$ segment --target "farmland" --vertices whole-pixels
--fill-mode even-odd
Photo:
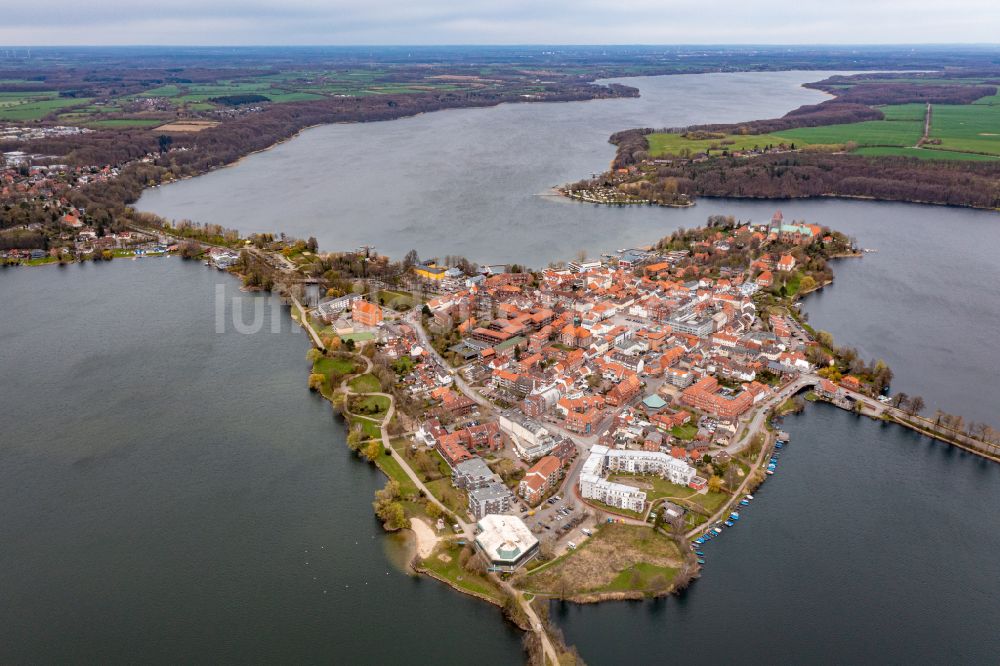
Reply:
[[[25,122],[52,120],[61,124],[78,125],[99,129],[153,128],[176,119],[212,117],[214,112],[247,104],[271,103],[276,104],[316,101],[336,97],[363,97],[375,95],[423,93],[483,89],[497,87],[497,82],[472,76],[460,81],[422,79],[412,82],[397,82],[389,69],[366,69],[320,70],[255,73],[219,80],[195,82],[150,82],[128,92],[90,97],[60,96],[60,90],[0,92],[0,121]],[[0,82],[25,87],[31,83],[13,79]],[[259,96],[255,101],[247,96]]]
[[[805,144],[846,144],[851,141],[859,146],[915,146],[923,134],[923,119],[918,121],[906,120],[892,120],[870,121],[849,124],[799,128],[781,132],[781,136],[793,141]]]
[[[927,160],[937,159],[981,161],[991,161],[999,158],[989,155],[941,150],[939,149],[907,147],[862,147],[855,151],[855,154],[873,156],[887,156],[910,157]]]
[[[675,134],[671,133],[656,133],[646,136],[650,146],[650,154],[654,156],[694,154],[704,152],[736,151],[750,150],[770,145],[777,145],[786,142],[783,138],[769,134],[753,135],[719,134],[706,138],[699,138],[710,133]]]
[[[88,104],[91,99],[61,98],[57,96],[47,97],[36,94],[10,93],[0,93],[0,121],[28,121],[39,120],[63,108]]]
[[[922,104],[905,104],[879,107],[886,119],[851,123],[795,128],[772,133],[749,135],[696,132],[683,134],[655,133],[647,135],[650,156],[657,157],[666,155],[687,156],[703,153],[717,155],[724,151],[746,151],[770,146],[792,148],[826,147],[842,150],[853,147],[858,155],[890,155],[928,159],[969,160],[987,160],[1000,155],[1000,99],[988,97],[978,103],[967,105],[933,105],[930,141],[921,147],[917,147],[923,135],[926,106]]]
[[[930,136],[932,140],[940,140],[939,149],[993,155],[1000,155],[1000,105],[990,104],[978,105],[974,104],[965,106],[955,105],[934,106],[932,128]],[[938,148],[938,145],[929,145],[928,148]]]

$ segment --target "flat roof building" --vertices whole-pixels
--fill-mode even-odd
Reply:
[[[516,516],[488,514],[482,517],[477,523],[475,546],[488,560],[492,569],[497,571],[512,572],[525,564],[538,554],[539,542],[522,520]]]

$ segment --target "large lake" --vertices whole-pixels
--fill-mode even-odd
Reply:
[[[245,334],[215,330],[215,289],[236,297],[235,282],[197,264],[152,259],[0,272],[0,400],[5,410],[0,462],[0,662],[311,662],[366,663],[519,662],[519,637],[493,608],[396,570],[401,547],[372,518],[370,501],[383,478],[345,449],[343,428],[324,403],[305,392],[307,341],[299,332]],[[705,575],[682,599],[552,609],[589,663],[657,663],[690,656],[719,660],[924,663],[993,661],[997,652],[1000,467],[902,430],[818,405],[787,422],[794,442],[740,525],[710,547]],[[763,220],[778,203],[706,200],[688,210],[600,208],[538,196],[548,187],[603,168],[613,153],[606,136],[621,127],[745,119],[778,114],[822,97],[797,85],[823,73],[779,73],[629,79],[644,91],[640,99],[450,111],[384,123],[322,127],[229,169],[147,193],[140,206],[171,216],[316,237],[330,250],[371,242],[387,253],[464,254],[475,260],[517,260],[538,266],[585,249],[596,251],[645,243],[718,212]],[[992,342],[1000,320],[993,255],[1000,246],[997,215],[953,209],[826,200],[780,203],[785,215],[842,228],[879,253],[837,263],[837,283],[806,302],[813,323],[893,364],[898,388],[976,419],[996,419],[997,400],[991,397],[1000,362]]]
[[[283,333],[271,333],[271,307],[265,297],[240,294],[237,281],[199,264],[170,258],[0,272],[0,332],[2,428],[0,443],[0,663],[343,663],[453,662],[458,655],[478,652],[484,664],[511,664],[521,660],[520,634],[503,621],[499,610],[429,580],[406,576],[393,562],[406,557],[396,539],[387,536],[372,514],[373,493],[386,482],[378,470],[356,458],[346,446],[344,428],[326,403],[306,390],[308,341],[282,311]],[[244,322],[252,323],[254,302],[266,318],[262,333],[238,334],[231,319],[234,297],[245,299]],[[217,284],[227,305],[224,333],[216,332]]]
[[[680,227],[698,226],[715,212],[763,221],[779,206],[787,217],[823,224],[848,232],[880,253],[837,265],[837,284],[804,304],[814,324],[831,332],[840,343],[856,345],[866,358],[884,358],[896,372],[895,389],[923,396],[930,409],[940,408],[1000,427],[997,398],[983,389],[1000,376],[1000,356],[992,342],[1000,325],[1000,299],[995,298],[996,254],[1000,249],[1000,215],[952,208],[841,200],[795,201],[700,200],[697,206],[683,210],[646,207],[613,208],[572,202],[545,194],[549,188],[605,169],[615,150],[606,140],[614,131],[637,126],[659,127],[771,117],[826,97],[800,84],[825,78],[827,71],[690,75],[618,79],[641,90],[640,98],[556,104],[510,104],[492,108],[451,110],[386,122],[324,126],[307,130],[291,141],[204,176],[145,192],[137,206],[173,218],[218,223],[245,231],[270,231],[317,237],[322,248],[349,249],[368,243],[397,258],[413,247],[424,257],[461,253],[476,261],[514,261],[537,267],[574,257],[580,249],[594,253],[650,243]]]

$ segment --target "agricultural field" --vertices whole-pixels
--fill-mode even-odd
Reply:
[[[791,129],[769,134],[753,135],[727,135],[723,137],[703,139],[688,135],[655,133],[647,136],[651,156],[672,155],[684,156],[704,152],[717,154],[723,150],[743,150],[784,144],[798,148],[824,146],[843,147],[850,143],[856,144],[856,154],[876,156],[889,155],[930,159],[969,160],[988,160],[1000,156],[1000,94],[969,105],[936,105],[932,106],[931,143],[916,147],[923,135],[926,106],[922,104],[894,105],[879,107],[885,116],[884,120]]]
[[[781,137],[799,144],[845,144],[852,141],[860,147],[867,146],[915,146],[923,134],[923,119],[918,120],[892,120],[870,121],[846,124],[798,128],[780,132]]]
[[[213,98],[231,95],[262,95],[275,103],[284,103],[316,100],[331,96],[362,96],[375,94],[414,93],[440,90],[445,91],[462,89],[454,82],[422,82],[418,84],[380,83],[379,79],[386,74],[381,70],[360,70],[335,72],[305,72],[297,71],[268,74],[243,80],[223,80],[208,84],[167,84],[139,93],[138,97],[164,99],[176,106],[185,106],[190,110],[211,110],[219,107],[208,101]]]
[[[938,105],[933,108],[931,132],[930,137],[941,141],[940,145],[927,145],[929,149],[949,150],[1000,156],[1000,105],[974,105]]]
[[[915,121],[922,121],[925,119],[926,105],[918,103],[907,104],[876,107],[883,113],[886,121],[906,120]]]
[[[666,133],[654,133],[646,136],[650,146],[649,151],[651,156],[674,155],[694,154],[711,151],[716,152],[762,148],[769,145],[777,145],[788,142],[777,135],[768,134],[752,135],[739,135],[731,134],[710,138],[694,138],[695,135],[689,135]]]
[[[0,93],[0,121],[26,121],[39,120],[63,108],[89,104],[91,100],[87,98],[63,98],[55,97],[49,98],[39,97],[37,93]]]
[[[82,124],[96,129],[121,128],[133,128],[154,127],[163,123],[162,119],[145,119],[132,118],[128,119],[108,119],[88,120]]]
[[[935,159],[985,161],[1000,159],[1000,157],[971,153],[959,152],[928,148],[902,147],[865,147],[857,149],[854,154],[874,156],[889,156],[912,157],[922,159]]]
[[[91,127],[97,129],[157,127],[149,117],[149,107],[154,107],[161,117],[160,123],[168,122],[176,113],[197,115],[229,107],[225,104],[211,101],[219,97],[259,95],[276,104],[313,101],[336,97],[356,97],[390,94],[408,94],[481,88],[496,83],[474,77],[435,80],[418,76],[416,81],[392,81],[393,71],[389,69],[369,68],[363,69],[270,71],[258,74],[241,74],[237,77],[196,83],[171,81],[150,83],[149,87],[110,97],[84,98],[60,97],[57,89],[45,91],[0,92],[0,121],[18,122],[42,120],[57,113],[56,122]],[[35,82],[11,79],[0,82],[12,85],[27,85]],[[107,118],[107,114],[119,114],[124,117]]]

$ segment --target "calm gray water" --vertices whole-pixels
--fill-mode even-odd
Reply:
[[[544,195],[553,187],[606,169],[616,149],[606,141],[615,131],[636,126],[675,126],[703,122],[724,122],[776,116],[798,106],[825,100],[826,94],[801,87],[801,83],[825,78],[823,71],[691,75],[619,79],[641,90],[641,98],[552,104],[509,104],[491,108],[450,110],[386,122],[332,125],[306,130],[296,139],[244,160],[234,167],[146,192],[136,206],[172,218],[218,223],[245,232],[268,231],[316,237],[324,249],[349,249],[369,243],[397,258],[413,247],[425,257],[461,253],[478,262],[513,261],[535,266],[573,256],[579,249],[606,250],[657,239],[673,227],[663,210],[647,208],[622,216],[621,211],[581,205]]]
[[[325,403],[305,390],[307,338],[285,322],[284,334],[215,333],[215,286],[220,280],[231,298],[238,282],[200,265],[175,259],[150,259],[98,265],[0,271],[0,402],[3,406],[0,476],[0,663],[450,663],[474,651],[484,663],[509,664],[521,661],[520,636],[493,607],[454,592],[432,580],[409,578],[390,563],[398,544],[384,533],[371,512],[372,493],[385,482],[380,472],[355,458],[345,446],[344,430]]]

